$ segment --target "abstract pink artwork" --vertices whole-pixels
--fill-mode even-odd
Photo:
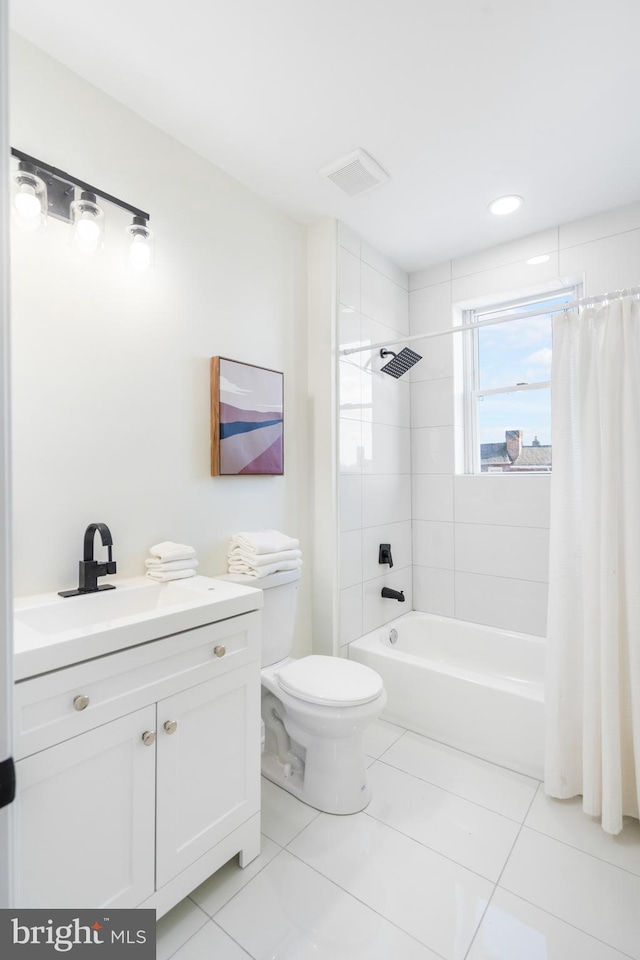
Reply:
[[[228,475],[283,475],[283,373],[221,357],[211,359],[211,449],[212,453],[211,472],[213,476]]]

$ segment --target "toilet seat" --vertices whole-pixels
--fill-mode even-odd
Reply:
[[[368,703],[379,697],[383,690],[382,678],[372,669],[360,663],[330,656],[311,655],[301,659],[290,662],[277,673],[278,684],[287,693],[303,701],[330,706],[355,706]]]

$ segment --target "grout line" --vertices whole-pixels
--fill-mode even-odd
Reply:
[[[495,815],[503,818],[511,823],[523,825],[523,821],[516,818],[500,812],[475,800],[470,800],[468,797],[442,786],[415,773],[411,773],[403,768],[398,767],[386,760],[378,758],[380,762],[399,772],[411,777],[423,783],[426,783],[435,788]],[[534,797],[537,790],[537,786],[534,792]],[[509,768],[499,768],[503,770]],[[515,771],[508,771],[513,773]]]
[[[405,936],[417,943],[426,950],[430,950],[436,958],[446,959],[431,947],[420,940],[408,931],[347,889],[343,887],[333,879],[327,876],[314,866],[310,864],[292,851],[287,850],[286,852],[304,866],[310,869],[323,879],[331,884],[356,902],[360,904],[378,916],[386,923],[398,930]]]
[[[483,921],[489,909],[495,894],[508,863],[524,827],[524,823],[530,811],[541,785],[540,781],[534,792],[524,817],[505,860],[502,868],[494,884],[493,889],[487,903],[473,936],[466,954],[464,960],[468,957]]]
[[[221,931],[241,950],[244,955],[252,960],[259,960],[247,950],[226,930],[219,924],[215,920],[211,919],[210,923],[212,923]]]
[[[189,894],[181,901],[178,902],[181,903],[188,899],[191,905],[197,908],[197,910],[203,914],[206,919],[203,924],[181,943],[172,953],[168,954],[165,960],[169,960],[184,946],[212,919],[196,902],[192,900]],[[156,939],[156,953],[158,946],[157,937]],[[176,904],[171,910],[175,909],[179,904]],[[164,919],[165,914],[160,920]],[[156,927],[157,925],[158,921],[156,921]]]
[[[565,840],[559,838],[540,829],[531,826],[525,822],[523,824],[528,830],[578,852],[608,866],[621,871],[640,881],[640,874],[618,864],[606,859]]]

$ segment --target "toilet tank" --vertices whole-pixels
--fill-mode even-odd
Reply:
[[[263,590],[261,667],[268,666],[292,655],[294,639],[294,630],[298,584],[302,573],[298,570],[277,572],[261,579],[249,576],[228,574],[220,578]]]

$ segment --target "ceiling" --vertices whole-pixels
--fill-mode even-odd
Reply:
[[[328,215],[338,218],[405,269],[414,270],[640,198],[640,59],[637,41],[640,28],[640,2],[633,0],[305,0],[11,0],[12,27],[30,41],[302,222]],[[390,174],[388,183],[351,200],[317,171],[360,146]],[[498,219],[487,212],[487,203],[506,192],[523,195],[526,204],[516,214]]]

